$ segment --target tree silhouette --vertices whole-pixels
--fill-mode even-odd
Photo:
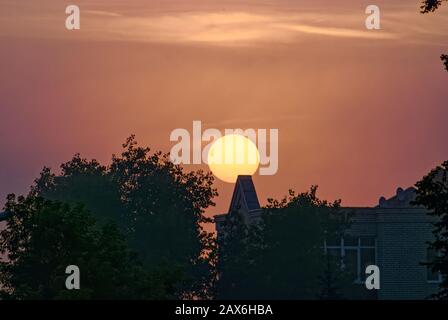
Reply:
[[[51,200],[63,201],[69,203],[83,203],[102,224],[112,221],[118,225],[125,236],[130,247],[138,253],[147,269],[156,273],[163,265],[163,269],[182,270],[183,277],[175,283],[178,297],[207,297],[209,291],[208,287],[213,276],[211,261],[206,253],[214,249],[214,237],[203,229],[203,224],[212,221],[204,216],[204,209],[214,204],[212,200],[217,193],[213,186],[213,178],[211,174],[200,171],[185,173],[181,167],[172,163],[167,155],[160,152],[150,154],[150,148],[139,147],[133,135],[123,145],[123,151],[120,156],[113,155],[111,166],[103,166],[96,161],[84,159],[77,155],[70,161],[61,166],[61,174],[55,176],[48,167],[44,169],[35,184],[32,193]]]
[[[319,277],[320,283],[321,291],[318,297],[322,300],[339,300],[343,298],[344,294],[342,289],[345,285],[344,280],[346,279],[342,276],[340,271],[341,269],[340,261],[336,258],[330,255],[327,255],[324,257],[325,261],[324,269],[321,276]]]
[[[256,236],[260,236],[255,230],[256,226],[249,226],[245,224],[241,211],[233,211],[228,213],[225,221],[223,227],[224,232],[220,233],[220,238],[218,244],[218,253],[216,291],[217,298],[222,299],[251,299],[258,298],[260,294],[263,295],[260,279],[257,279],[260,271],[259,265],[257,259],[261,253],[262,241]]]
[[[438,9],[442,2],[448,1],[448,0],[424,0],[420,8],[421,8],[421,13],[426,13],[433,12],[437,9]]]
[[[442,54],[441,56],[441,60],[444,62],[445,68],[448,72],[448,55],[446,54]]]
[[[429,249],[437,252],[433,260],[422,264],[428,266],[434,272],[438,272],[442,275],[442,279],[439,292],[433,296],[433,298],[447,300],[448,298],[448,208],[448,161],[446,161],[434,169],[420,181],[416,183],[417,191],[417,196],[414,204],[426,207],[429,211],[429,215],[435,217],[436,221],[433,225],[433,230],[434,240],[429,242]]]
[[[327,261],[323,248],[325,238],[331,236],[340,237],[348,225],[345,217],[340,211],[339,201],[331,203],[318,199],[316,193],[318,187],[312,187],[310,191],[296,195],[292,190],[288,197],[278,200],[268,199],[269,203],[261,215],[261,221],[257,224],[247,225],[243,223],[243,218],[238,211],[230,213],[223,227],[223,238],[218,239],[219,253],[218,270],[219,274],[218,287],[218,297],[228,299],[242,298],[249,299],[309,299],[324,298],[322,294],[328,287],[322,281],[322,277],[326,275]],[[339,291],[337,295],[329,292],[326,297],[334,299],[342,297],[343,286],[351,284],[340,281],[336,273],[343,273],[339,267],[333,273],[338,280],[331,283],[332,289]],[[335,287],[341,285],[340,289]]]
[[[0,251],[8,255],[6,262],[0,262],[0,293],[5,299],[125,299],[150,298],[154,299],[171,297],[174,292],[169,292],[170,288],[165,286],[166,281],[157,274],[150,274],[143,268],[136,255],[127,248],[124,238],[113,223],[99,227],[90,213],[80,205],[74,206],[33,196],[17,198],[10,194],[5,207],[11,214],[7,220],[7,228],[0,233]],[[68,290],[65,286],[66,275],[65,270],[68,265],[79,266],[81,275],[81,290]]]
[[[441,6],[442,2],[444,2],[448,1],[448,0],[424,0],[420,8],[421,8],[421,13],[425,14],[428,13],[434,12]],[[442,61],[444,64],[446,70],[448,71],[448,55],[443,53],[440,57]]]

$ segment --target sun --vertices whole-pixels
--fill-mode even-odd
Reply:
[[[232,183],[236,182],[238,175],[253,175],[258,169],[260,157],[257,147],[250,139],[244,136],[236,134],[230,134],[217,139],[210,147],[207,158],[209,167],[213,174],[219,179],[225,182]]]

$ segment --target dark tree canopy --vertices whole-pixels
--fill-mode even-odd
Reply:
[[[319,277],[320,292],[318,296],[319,300],[337,300],[344,299],[344,295],[348,293],[343,291],[346,290],[350,287],[350,280],[353,280],[354,276],[348,273],[340,273],[341,268],[340,261],[338,261],[338,258],[329,254],[324,257],[323,271]]]
[[[99,222],[103,224],[111,221],[118,225],[125,236],[130,247],[138,253],[145,267],[152,271],[157,270],[161,265],[183,271],[183,279],[177,283],[180,296],[189,295],[200,296],[206,294],[207,290],[204,286],[212,275],[211,266],[208,256],[204,254],[214,248],[214,240],[211,234],[203,230],[203,224],[212,221],[204,216],[205,209],[213,204],[213,198],[217,193],[213,186],[213,178],[211,174],[200,171],[185,173],[181,167],[172,163],[167,155],[160,152],[150,153],[150,149],[138,146],[133,135],[123,145],[124,149],[120,156],[113,155],[111,165],[107,166],[101,165],[95,160],[82,159],[78,154],[70,161],[62,165],[60,174],[54,174],[46,167],[42,172],[40,178],[36,180],[32,193],[47,199],[61,201],[72,204],[83,203]]]
[[[90,213],[80,205],[73,206],[33,196],[15,198],[12,194],[8,199],[6,208],[11,214],[7,221],[7,228],[0,233],[0,251],[8,255],[7,261],[0,263],[0,292],[3,298],[10,299],[136,299],[148,298],[155,299],[173,297],[174,292],[159,274],[146,272],[136,255],[128,249],[125,241],[115,224],[105,224],[100,228]],[[81,275],[81,290],[67,290],[65,286],[66,277],[65,270],[68,265],[79,266]]]
[[[314,187],[308,192],[297,195],[291,191],[289,196],[279,201],[270,199],[267,207],[263,209],[260,224],[248,225],[243,223],[241,213],[237,211],[230,213],[226,221],[223,238],[219,240],[219,249],[218,270],[219,274],[218,289],[218,297],[222,298],[271,299],[295,299],[338,298],[342,297],[342,288],[336,288],[344,283],[340,281],[342,270],[332,262],[331,266],[336,268],[329,280],[328,261],[324,255],[323,246],[326,237],[340,237],[347,226],[346,217],[341,213],[339,202],[330,203],[318,199],[316,193],[318,188]]]
[[[414,204],[424,206],[429,210],[429,214],[435,218],[433,230],[434,240],[429,243],[429,249],[433,250],[437,253],[432,261],[429,261],[423,264],[431,268],[433,272],[440,272],[443,279],[441,283],[439,293],[433,296],[434,298],[448,300],[448,161],[446,161],[433,170],[420,181],[416,183],[417,192],[417,196]]]

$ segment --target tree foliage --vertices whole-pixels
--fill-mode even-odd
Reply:
[[[318,296],[319,300],[337,300],[344,299],[344,295],[347,294],[344,290],[347,290],[350,285],[350,280],[354,279],[353,275],[347,272],[341,272],[342,267],[340,261],[337,257],[327,254],[324,258],[323,270],[320,276],[319,275],[320,292]]]
[[[72,206],[60,202],[46,200],[37,196],[18,197],[10,195],[5,207],[11,214],[7,221],[7,228],[0,233],[0,251],[7,254],[7,260],[0,263],[0,292],[3,298],[10,299],[130,299],[145,298],[158,299],[170,297],[175,292],[168,286],[173,280],[160,277],[168,275],[154,272],[150,273],[145,270],[134,252],[129,250],[122,235],[114,224],[105,224],[100,227],[90,213],[81,205]],[[77,265],[81,270],[81,290],[67,290],[65,286],[65,270],[68,265]]]
[[[442,4],[442,2],[444,2],[448,1],[448,0],[424,0],[420,8],[421,8],[421,13],[426,14],[426,13],[435,12]],[[440,57],[444,65],[446,70],[448,71],[448,55],[443,53]]]
[[[342,273],[339,267],[334,272],[334,279],[329,283],[324,284],[323,279],[326,275],[327,261],[323,251],[324,238],[332,236],[340,237],[348,225],[346,217],[340,212],[340,202],[329,203],[321,200],[316,195],[317,187],[312,187],[310,191],[296,195],[292,190],[288,196],[279,201],[270,199],[268,205],[261,213],[259,223],[247,224],[243,223],[244,218],[240,212],[236,211],[229,214],[224,226],[224,235],[222,239],[218,239],[219,249],[219,257],[218,268],[219,273],[218,290],[218,297],[223,298],[267,299],[292,299],[341,298],[342,294],[336,286],[341,284],[338,274]],[[325,293],[325,285],[333,286],[334,291]]]
[[[441,59],[443,62],[446,70],[448,71],[448,55],[446,54],[442,54],[441,57]]]
[[[428,13],[436,11],[441,5],[442,3],[448,1],[448,0],[424,0],[420,8],[421,8],[421,13]]]
[[[218,194],[213,187],[213,178],[211,174],[200,171],[185,173],[181,167],[172,163],[167,155],[160,152],[151,153],[149,148],[138,146],[134,136],[130,136],[123,146],[123,151],[120,156],[113,155],[110,166],[102,165],[95,160],[84,159],[78,154],[70,161],[61,165],[61,174],[55,174],[48,168],[44,168],[32,189],[32,195],[70,204],[82,203],[102,225],[112,222],[117,225],[125,237],[128,245],[139,254],[145,268],[152,272],[157,272],[161,268],[169,273],[169,269],[182,275],[172,284],[176,287],[177,297],[206,297],[209,290],[208,286],[213,276],[211,261],[206,253],[214,249],[214,239],[211,233],[206,232],[203,227],[204,223],[212,222],[204,214],[206,208],[214,204],[212,198]]]
[[[433,230],[434,240],[429,242],[429,249],[433,250],[438,253],[433,260],[423,264],[431,268],[433,272],[440,272],[443,279],[441,283],[439,292],[433,296],[434,298],[448,300],[448,161],[446,161],[434,169],[420,181],[416,183],[417,191],[417,196],[414,204],[426,207],[429,211],[429,215],[435,217],[435,221],[433,225]]]

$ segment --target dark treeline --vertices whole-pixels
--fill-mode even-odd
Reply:
[[[186,173],[178,166],[172,164],[167,157],[159,152],[151,154],[149,149],[137,146],[134,137],[130,137],[125,144],[121,156],[113,156],[111,165],[106,167],[94,160],[89,161],[76,154],[71,161],[61,165],[61,173],[57,175],[45,167],[26,197],[8,196],[5,208],[9,215],[6,229],[0,233],[0,250],[8,255],[9,260],[0,264],[0,280],[3,297],[16,299],[39,298],[50,299],[71,296],[78,298],[134,298],[167,299],[196,297],[207,298],[213,278],[211,255],[215,245],[213,235],[202,228],[203,223],[211,222],[204,215],[204,209],[214,204],[212,200],[217,193],[213,186],[213,177],[201,171]],[[65,269],[67,265],[78,265],[82,274],[82,289],[68,292],[65,287]]]
[[[110,166],[104,166],[94,160],[86,160],[75,154],[72,160],[61,165],[61,173],[55,174],[48,168],[44,168],[27,196],[9,195],[5,207],[8,216],[6,229],[0,232],[0,251],[9,258],[0,263],[0,291],[2,299],[342,299],[353,296],[355,288],[349,266],[322,249],[325,242],[344,237],[350,230],[350,213],[340,208],[340,200],[330,203],[317,197],[317,186],[297,195],[292,191],[282,200],[268,199],[268,205],[263,209],[258,222],[247,224],[238,209],[229,213],[220,239],[205,231],[203,225],[211,222],[204,214],[204,210],[214,204],[213,199],[217,194],[211,174],[200,171],[185,173],[181,167],[171,163],[168,156],[137,145],[134,137],[130,137],[123,146],[121,156],[113,156]],[[417,198],[415,204],[425,206],[430,214],[439,218],[434,227],[434,241],[428,245],[441,253],[432,261],[426,261],[427,265],[444,276],[440,292],[435,298],[447,299],[448,225],[448,161],[417,182]],[[65,267],[76,264],[81,270],[81,290],[67,290],[65,286]]]
[[[0,263],[1,294],[4,299],[151,299],[274,298],[334,299],[343,297],[344,281],[338,261],[332,261],[331,266],[323,255],[322,247],[325,237],[340,237],[346,228],[348,218],[340,212],[339,202],[329,203],[317,199],[315,186],[308,192],[298,195],[292,193],[281,201],[270,199],[261,223],[251,226],[237,222],[241,217],[238,211],[229,214],[229,228],[224,241],[217,243],[213,235],[204,230],[203,225],[212,221],[204,216],[204,210],[212,204],[217,192],[213,187],[213,176],[201,171],[185,173],[182,168],[170,162],[169,156],[138,146],[133,136],[125,142],[121,156],[113,156],[109,167],[75,154],[72,160],[61,165],[60,173],[55,174],[48,168],[44,168],[27,196],[9,195],[5,207],[9,215],[6,229],[0,232],[0,250],[8,256],[7,260]],[[77,265],[81,271],[81,290],[67,290],[65,286],[65,268],[69,265]]]
[[[292,191],[281,201],[269,199],[267,207],[263,210],[260,221],[248,225],[242,221],[243,216],[239,211],[230,212],[225,222],[222,239],[219,239],[219,251],[217,297],[221,299],[339,299],[344,298],[344,291],[350,288],[354,278],[344,272],[338,260],[324,255],[323,244],[326,239],[342,237],[349,226],[349,217],[340,211],[340,202],[329,203],[318,199],[316,193],[318,187],[312,187],[310,191],[297,195]]]

